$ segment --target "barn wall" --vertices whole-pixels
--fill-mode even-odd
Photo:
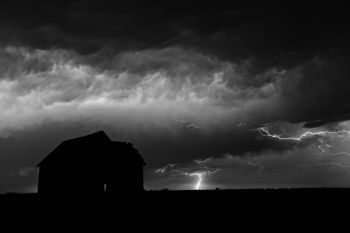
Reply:
[[[77,193],[86,195],[104,193],[104,185],[105,183],[102,176],[99,175],[100,171],[95,169],[89,168],[85,169],[83,168],[71,167],[59,168],[52,166],[47,166],[41,167],[39,169],[38,192],[44,194],[77,194]]]
[[[129,166],[127,170],[121,170],[123,169],[115,170],[109,178],[108,176],[107,183],[107,187],[106,192],[113,193],[122,192],[126,193],[144,191],[143,182],[143,166],[139,164],[134,164],[136,165],[132,168]]]
[[[97,194],[104,193],[106,183],[106,192],[113,193],[123,192],[126,193],[143,191],[143,165],[133,153],[121,153],[116,154],[114,150],[100,149],[85,147],[81,150],[74,148],[66,149],[55,155],[56,157],[75,158],[69,161],[57,160],[52,161],[39,168],[39,178],[38,193],[63,194]]]

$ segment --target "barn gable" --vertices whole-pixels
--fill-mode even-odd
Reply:
[[[39,193],[59,193],[63,190],[69,190],[69,192],[78,193],[86,192],[91,193],[99,193],[108,190],[108,192],[119,192],[120,190],[131,191],[143,190],[143,167],[145,163],[139,152],[135,149],[131,143],[113,141],[102,131],[100,131],[89,135],[64,141],[58,146],[45,158],[36,166],[39,167],[39,182],[38,189]]]
[[[103,147],[105,148],[108,144],[112,142],[108,135],[103,131],[99,131],[92,134],[80,137],[67,140],[64,141],[45,157],[37,166],[38,167],[44,166],[49,163],[59,163],[64,162],[68,163],[68,162],[72,163],[76,159],[85,159],[83,158],[78,158],[79,154],[74,158],[67,156],[71,154],[72,150],[80,149],[81,151],[89,149],[93,146]],[[104,149],[100,148],[98,149]],[[79,161],[82,162],[84,161]]]

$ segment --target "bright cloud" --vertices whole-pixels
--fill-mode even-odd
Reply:
[[[10,47],[0,48],[0,92],[1,121],[0,134],[5,135],[12,131],[40,125],[44,121],[85,121],[102,122],[118,127],[127,127],[131,129],[152,127],[159,128],[169,128],[169,121],[173,116],[178,119],[194,121],[201,129],[207,130],[213,127],[213,122],[220,122],[221,126],[225,127],[233,122],[239,122],[252,120],[260,109],[270,109],[277,100],[278,92],[278,81],[284,73],[271,70],[262,75],[270,76],[273,72],[274,78],[255,87],[244,84],[243,82],[246,71],[238,65],[221,61],[193,51],[187,51],[180,48],[169,48],[161,50],[148,50],[136,52],[125,52],[107,60],[101,58],[101,62],[96,62],[98,55],[85,57],[70,51],[62,50],[32,50],[24,48]]]

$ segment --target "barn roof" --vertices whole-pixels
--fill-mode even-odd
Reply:
[[[39,167],[44,165],[51,161],[62,159],[68,159],[72,160],[72,158],[62,158],[62,153],[64,156],[66,150],[76,149],[80,147],[91,146],[104,147],[100,149],[114,150],[119,150],[125,152],[129,154],[133,154],[136,156],[136,160],[143,165],[146,165],[143,159],[136,149],[133,146],[133,144],[126,142],[122,142],[112,141],[104,131],[99,131],[92,134],[87,135],[63,141],[40,162],[36,165]]]

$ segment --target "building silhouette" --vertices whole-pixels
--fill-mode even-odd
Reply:
[[[143,167],[145,163],[141,156],[131,143],[112,141],[102,130],[92,134],[64,141],[59,145],[46,157],[37,165],[39,171],[38,192],[41,194],[91,194],[112,193],[131,193],[143,191]]]

